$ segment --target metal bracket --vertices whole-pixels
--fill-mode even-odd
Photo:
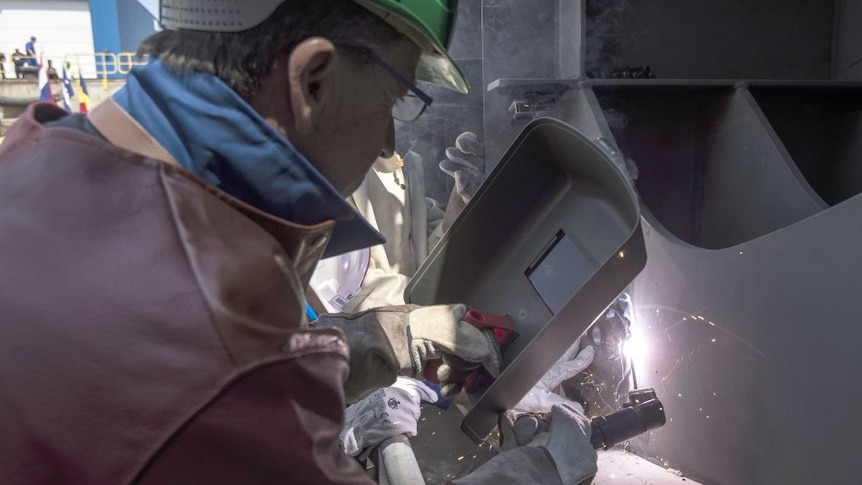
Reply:
[[[508,96],[513,100],[507,109],[512,117],[512,124],[524,124],[544,115],[551,111],[562,94],[576,86],[578,82],[577,80],[550,81],[539,79],[498,79],[488,85],[487,91]]]

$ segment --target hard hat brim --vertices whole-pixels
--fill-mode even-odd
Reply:
[[[444,87],[463,94],[469,94],[470,88],[463,74],[453,60],[446,54],[442,54],[438,52],[429,54],[423,54],[420,59],[416,74],[417,80]]]

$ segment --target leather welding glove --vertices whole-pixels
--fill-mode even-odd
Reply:
[[[430,360],[443,359],[437,373],[443,396],[458,393],[467,375],[482,366],[494,377],[499,376],[501,361],[500,352],[492,332],[480,330],[461,320],[467,310],[463,304],[420,307],[416,305],[405,305],[379,308],[356,314],[323,315],[315,322],[317,326],[339,328],[345,333],[350,349],[350,375],[344,387],[348,402],[353,402],[367,395],[375,389],[389,385],[400,375],[421,379]]]
[[[597,472],[597,455],[590,441],[591,425],[579,404],[570,401],[553,406],[548,414],[523,414],[508,412],[501,416],[501,453],[470,474],[452,482],[461,485],[495,483],[500,485],[525,483],[546,484],[581,485],[590,483]]]
[[[576,484],[589,483],[597,471],[597,454],[590,441],[591,431],[591,422],[585,415],[581,405],[572,401],[552,405],[550,415],[521,415],[511,412],[504,413],[501,419],[502,449],[508,449],[512,445],[544,448],[550,454],[560,480],[564,484]],[[540,425],[533,428],[531,423],[538,421],[547,421],[547,425]],[[519,422],[528,419],[528,426],[519,426]],[[516,443],[505,443],[510,438],[515,438]],[[535,429],[535,434],[530,438],[530,428]]]
[[[364,450],[378,445],[387,439],[401,435],[411,437],[416,436],[422,401],[434,403],[438,399],[436,393],[422,382],[407,377],[399,377],[392,386],[380,389],[347,408],[345,412],[345,424],[339,438],[343,450],[350,456],[360,455]]]

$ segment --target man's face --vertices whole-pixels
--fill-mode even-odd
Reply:
[[[335,76],[336,84],[329,102],[323,105],[323,110],[312,139],[299,148],[343,195],[347,196],[357,188],[375,160],[380,156],[391,157],[394,152],[394,124],[392,116],[392,105],[407,91],[393,77],[371,61],[360,66],[341,57]],[[412,43],[405,41],[385,50],[376,53],[406,78],[413,79],[420,52]]]

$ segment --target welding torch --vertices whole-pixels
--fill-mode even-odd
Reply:
[[[594,448],[605,450],[615,445],[659,427],[666,423],[666,419],[663,405],[658,399],[655,392],[652,388],[646,388],[629,392],[629,402],[625,404],[622,409],[608,415],[596,417],[591,420],[591,442]]]
[[[663,405],[652,388],[632,390],[629,394],[629,402],[625,403],[622,409],[608,415],[595,417],[591,421],[591,443],[595,449],[606,449],[666,424],[666,418]],[[495,339],[500,347],[504,348],[518,335],[508,317],[470,309],[464,316],[464,321],[484,331],[493,332]],[[481,369],[470,375],[464,385],[466,392],[475,392],[488,386],[493,379]],[[447,409],[452,399],[445,399],[439,392],[439,387],[435,383],[437,363],[426,368],[425,383],[433,388],[438,394],[437,406],[443,409]]]

